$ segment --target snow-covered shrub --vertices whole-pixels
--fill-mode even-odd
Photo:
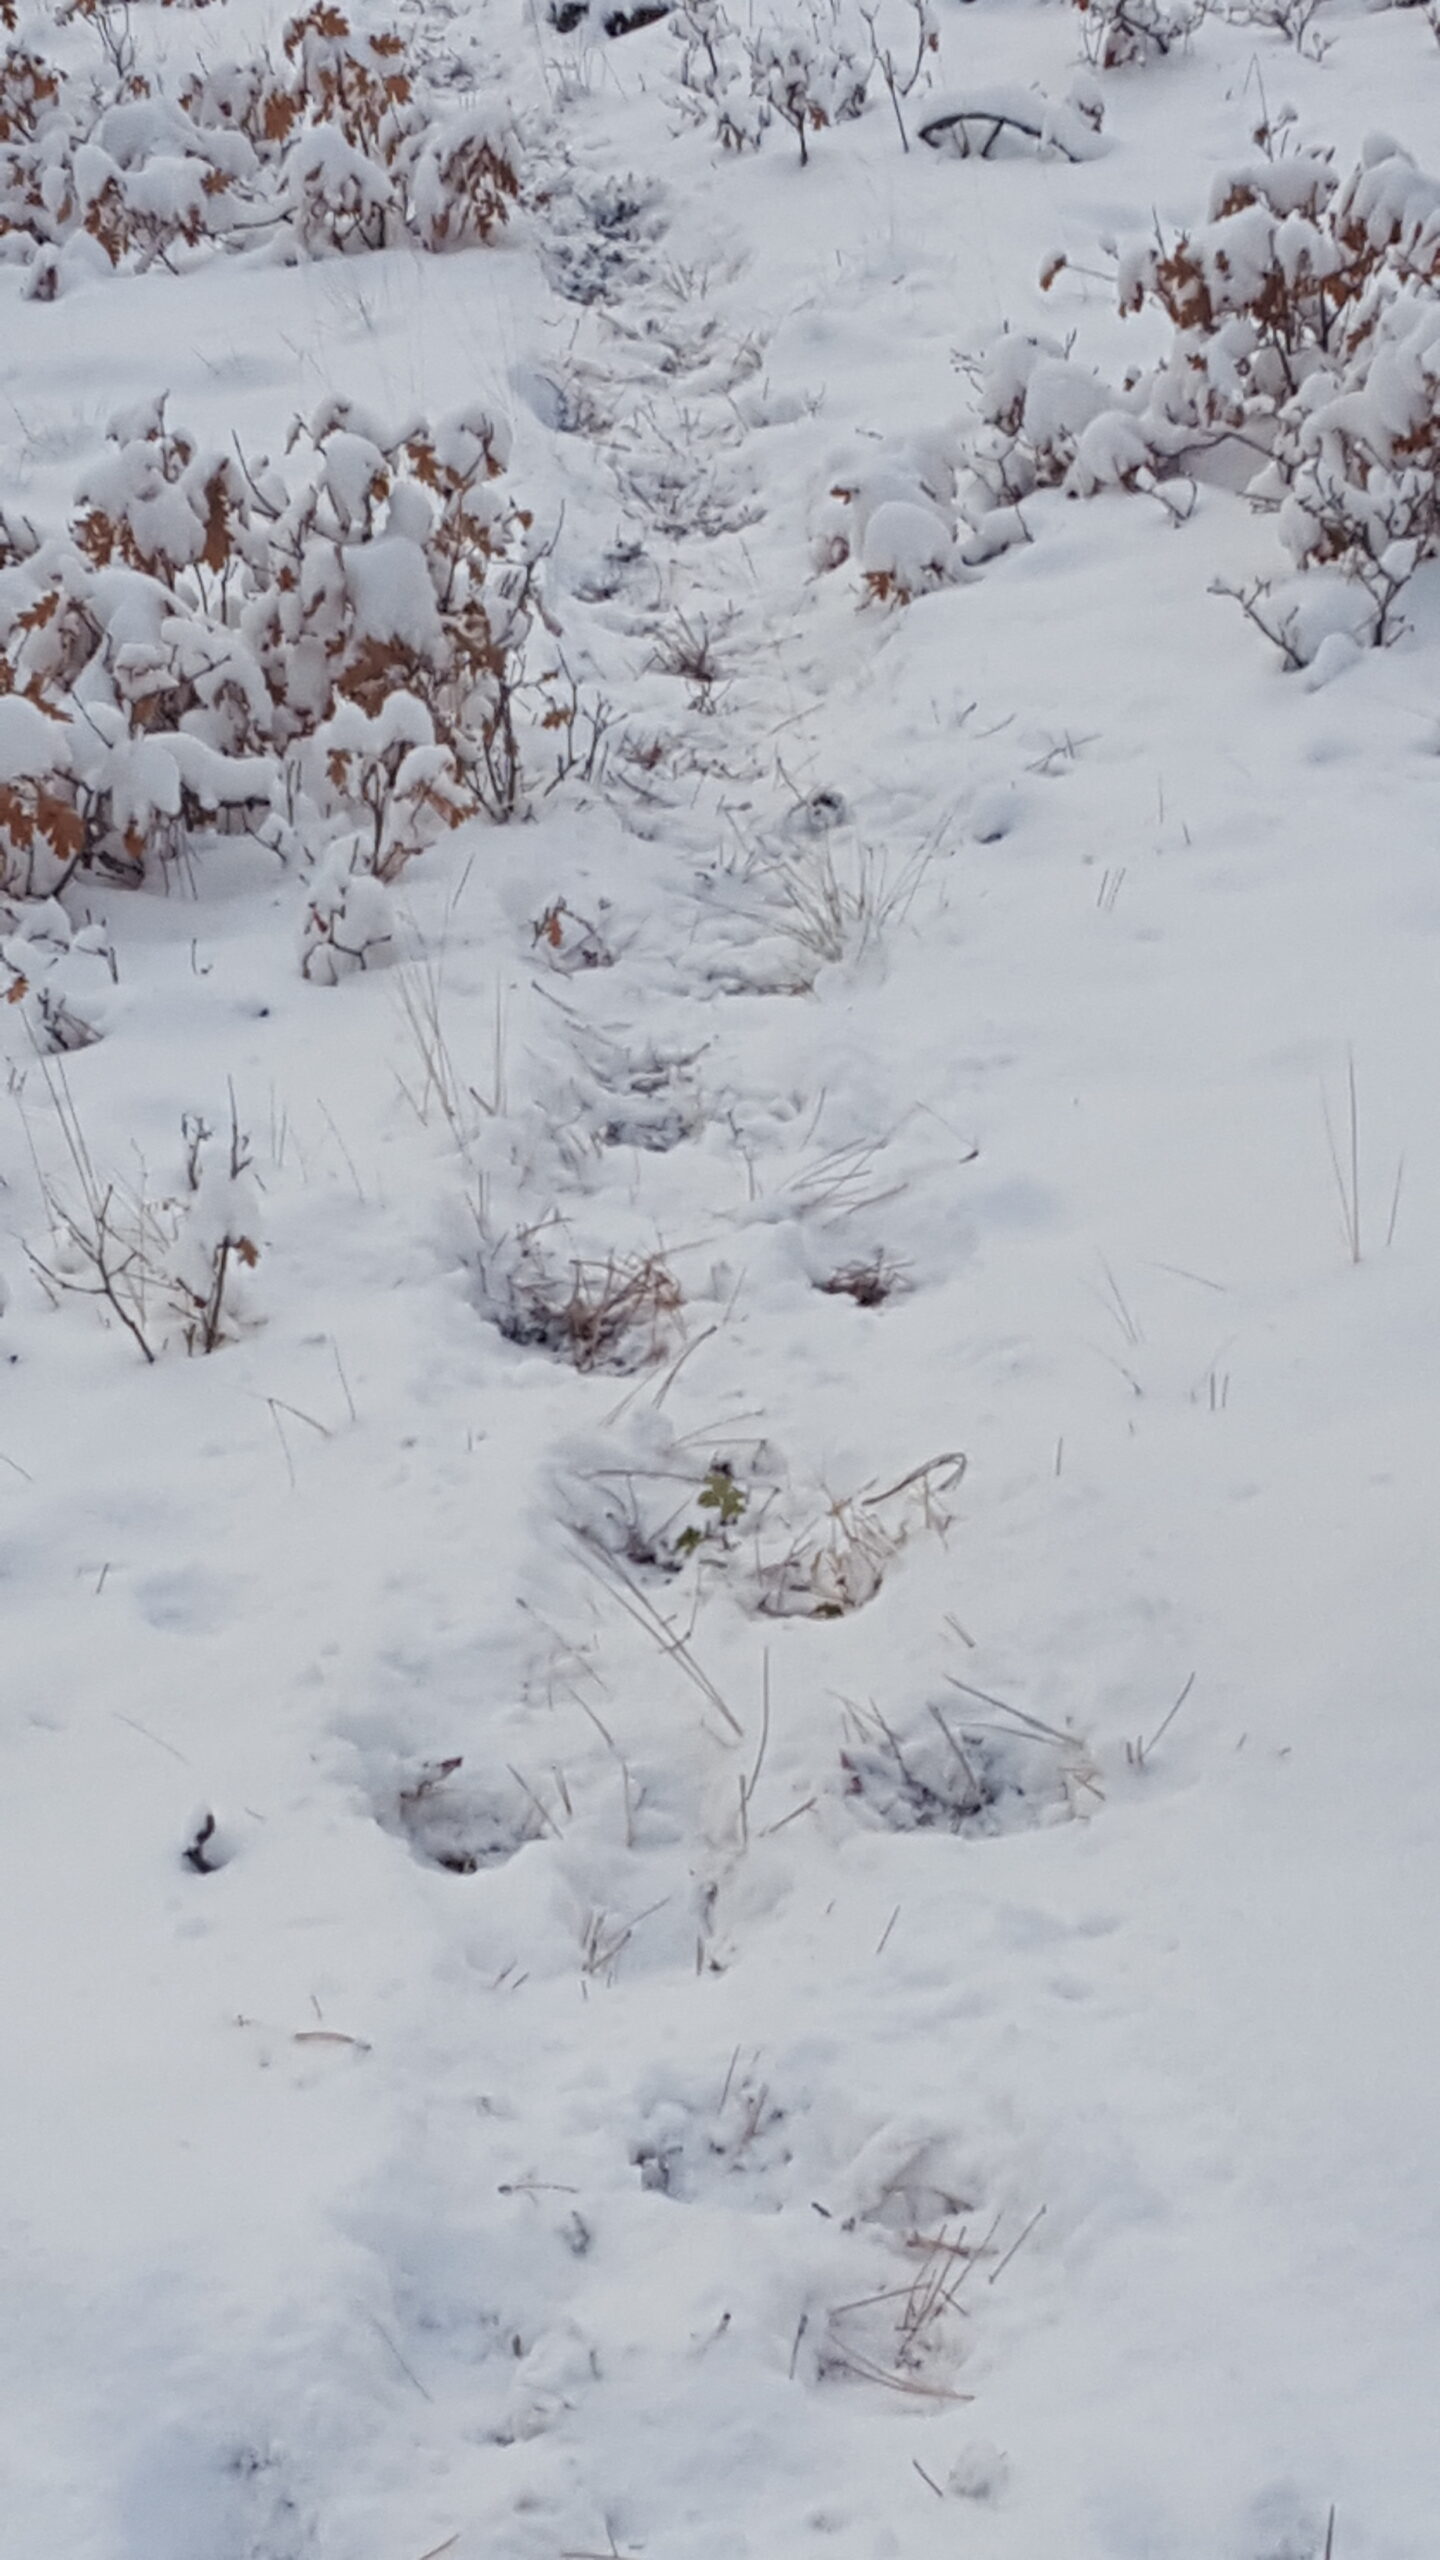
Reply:
[[[1011,506],[1041,487],[1063,486],[1073,467],[1083,431],[1114,402],[1115,393],[1055,341],[1039,334],[1003,331],[970,369],[981,426],[968,445],[969,463],[997,506]]]
[[[1213,184],[1207,221],[1170,242],[1149,237],[1119,255],[1116,278],[1122,313],[1158,308],[1173,329],[1170,347],[1158,366],[1117,388],[1101,379],[1060,343],[1039,333],[1002,332],[970,369],[980,421],[967,452],[980,489],[992,508],[1008,508],[1038,488],[1058,487],[1075,496],[1110,488],[1143,488],[1231,434],[1258,435],[1267,450],[1277,415],[1333,341],[1341,311],[1362,287],[1352,240],[1323,226],[1337,186],[1329,155],[1308,151],[1252,158],[1219,174]],[[1040,281],[1048,290],[1068,263],[1061,257],[1047,263]]]
[[[808,160],[808,135],[861,115],[865,104],[871,65],[847,38],[837,8],[824,15],[817,7],[806,22],[757,31],[750,41],[754,91],[796,135],[802,167]]]
[[[1327,41],[1315,27],[1315,21],[1323,0],[1226,0],[1224,15],[1228,24],[1266,29],[1280,35],[1308,60],[1321,63],[1329,49]]]
[[[1110,69],[1165,56],[1193,32],[1205,15],[1206,0],[1075,0],[1085,21],[1084,40],[1087,57],[1099,68]]]
[[[1339,376],[1332,395],[1309,403],[1298,421],[1292,466],[1276,475],[1287,486],[1279,511],[1280,537],[1299,567],[1342,566],[1364,585],[1377,607],[1377,636],[1382,638],[1393,600],[1421,560],[1440,554],[1440,298],[1410,283],[1380,307],[1372,328]]]
[[[177,1335],[190,1353],[210,1354],[256,1320],[247,1281],[260,1259],[259,1198],[250,1171],[250,1148],[232,1103],[228,1130],[221,1140],[200,1114],[185,1114],[181,1122],[182,1160],[170,1189],[152,1191],[143,1167],[136,1179],[111,1179],[100,1173],[65,1085],[49,1084],[68,1171],[60,1176],[42,1170],[40,1184],[48,1231],[44,1247],[27,1247],[32,1269],[55,1305],[71,1294],[94,1299],[101,1314],[123,1327],[149,1365]]]
[[[1272,511],[1296,572],[1326,572],[1345,592],[1268,610],[1264,583],[1239,599],[1297,665],[1334,632],[1382,643],[1393,634],[1396,601],[1420,562],[1440,555],[1440,190],[1388,136],[1373,137],[1343,183],[1326,150],[1277,148],[1277,126],[1258,132],[1256,154],[1215,177],[1206,219],[1173,239],[1147,238],[1117,255],[1121,313],[1159,312],[1170,326],[1170,343],[1156,366],[1109,386],[1052,339],[1006,332],[970,368],[980,420],[967,445],[972,478],[961,500],[972,529],[962,557],[977,562],[1027,534],[1019,503],[1046,486],[1079,497],[1118,487],[1160,493],[1167,478],[1209,471],[1236,486],[1237,465],[1251,501]],[[1052,286],[1067,261],[1048,261],[1041,282]]]
[[[503,115],[483,110],[440,117],[407,55],[405,39],[390,29],[358,32],[331,0],[321,0],[287,29],[283,47],[292,74],[264,103],[263,118],[270,125],[289,120],[279,165],[296,237],[307,251],[377,247],[411,235],[432,249],[485,241],[505,220],[518,187],[510,131]]]
[[[440,832],[481,811],[503,820],[521,798],[520,716],[541,554],[501,483],[507,448],[502,426],[477,406],[392,434],[343,400],[330,400],[276,461],[204,450],[170,424],[163,399],[116,418],[104,454],[85,477],[68,535],[43,541],[30,525],[0,522],[0,888],[25,897],[52,895],[74,868],[97,865],[127,877],[219,828],[252,830],[275,851],[337,849],[344,872],[387,886]],[[363,893],[346,894],[344,926],[320,937],[348,953]],[[362,949],[379,939],[367,908]],[[334,879],[314,907],[330,913]]]
[[[808,161],[810,138],[817,132],[862,114],[872,73],[883,65],[872,25],[847,13],[840,0],[817,0],[803,15],[775,24],[740,28],[725,13],[722,0],[684,0],[672,15],[672,27],[682,46],[679,75],[683,87],[696,101],[712,105],[718,138],[727,149],[758,148],[768,124],[777,117],[796,135],[802,166]]]
[[[322,862],[307,891],[300,936],[301,974],[314,985],[334,986],[347,977],[382,964],[393,953],[394,925],[386,886],[362,865],[358,840],[337,848]]]
[[[6,1006],[15,1008],[30,1045],[41,1054],[62,1054],[90,1046],[105,1034],[111,1007],[111,993],[117,974],[114,950],[103,928],[90,923],[76,930],[58,899],[48,899],[0,917],[0,961],[11,974],[3,993]]]
[[[60,90],[60,73],[25,44],[10,43],[0,53],[0,173],[13,184],[21,166],[20,147],[34,142],[51,109],[57,104]],[[15,12],[0,13],[0,29],[13,32],[17,22]]]
[[[448,96],[433,90],[393,28],[359,29],[332,0],[320,0],[284,30],[279,60],[215,61],[192,74],[172,98],[134,68],[133,47],[112,54],[108,80],[63,70],[15,43],[0,55],[0,252],[29,260],[31,297],[52,300],[71,274],[150,267],[226,246],[284,256],[348,253],[412,239],[432,251],[485,242],[504,224],[520,186],[514,133],[502,110],[473,107],[457,115]]]
[[[1213,183],[1206,221],[1167,244],[1159,238],[1138,244],[1120,257],[1117,282],[1121,310],[1132,314],[1154,305],[1177,333],[1154,389],[1164,413],[1187,425],[1235,425],[1276,410],[1335,349],[1345,315],[1372,277],[1383,253],[1366,225],[1354,226],[1350,204],[1341,199],[1330,153],[1306,150],[1272,157],[1258,155],[1220,173]]]
[[[509,218],[510,206],[519,189],[513,139],[503,119],[492,110],[473,109],[445,119],[431,129],[416,162],[410,185],[409,224],[420,245],[433,251],[486,243]]]
[[[17,897],[50,896],[85,854],[85,827],[72,797],[68,740],[48,714],[33,701],[12,695],[0,697],[0,890]]]
[[[402,691],[390,694],[372,718],[353,700],[341,700],[331,718],[314,734],[313,749],[319,803],[347,816],[363,810],[366,824],[357,833],[352,861],[373,879],[389,886],[426,845],[473,813],[476,803],[466,788],[451,748],[437,740],[429,710],[412,694]]]
[[[1149,246],[1120,261],[1121,308],[1158,304],[1176,328],[1170,355],[1147,389],[1147,416],[1159,426],[1192,427],[1257,443],[1270,459],[1249,484],[1252,499],[1277,508],[1280,537],[1298,569],[1336,569],[1362,586],[1370,605],[1370,637],[1388,638],[1396,598],[1419,562],[1440,552],[1440,437],[1436,409],[1440,362],[1440,191],[1388,137],[1374,137],[1348,179],[1339,183],[1328,155],[1311,151],[1254,160],[1216,184],[1209,222],[1169,246]]]
[[[342,696],[375,719],[399,689],[424,708],[432,729],[409,744],[442,749],[454,772],[433,766],[431,815],[460,795],[498,819],[514,813],[521,789],[517,710],[542,554],[530,536],[530,521],[497,486],[508,458],[508,437],[499,420],[477,405],[455,412],[433,429],[417,422],[394,436],[346,401],[331,401],[291,442],[307,450],[310,464],[293,490],[264,466],[253,475],[266,517],[271,573],[253,612],[243,617],[286,731],[314,735]],[[351,801],[375,817],[374,789],[368,786]],[[362,740],[347,733],[333,748],[353,757]],[[347,795],[327,754],[324,780]]]
[[[947,439],[939,435],[859,447],[839,460],[828,474],[826,496],[811,522],[811,555],[817,570],[830,570],[853,558],[858,565],[867,597],[882,603],[906,603],[951,581],[959,567],[955,538],[955,466]]]
[[[186,1148],[186,1192],[182,1200],[165,1204],[172,1234],[166,1269],[170,1304],[190,1353],[210,1354],[255,1320],[245,1278],[259,1263],[260,1204],[257,1187],[252,1177],[249,1139],[241,1130],[232,1100],[229,1130],[221,1140],[199,1115],[187,1115],[181,1126]]]
[[[671,27],[681,47],[677,78],[698,116],[713,108],[716,132],[724,147],[731,150],[759,149],[771,111],[754,83],[754,67],[745,37],[726,13],[721,0],[683,0],[671,17]]]
[[[657,24],[671,14],[671,0],[624,0],[624,5],[592,6],[592,0],[549,0],[545,13],[548,24],[562,35],[598,25],[604,36],[613,40]]]
[[[63,70],[23,48],[12,47],[0,60],[0,254],[33,262],[28,288],[33,298],[52,299],[68,270],[102,273],[121,266],[145,267],[221,238],[241,216],[253,194],[254,155],[242,133],[202,132],[179,102],[158,96],[128,64],[116,62],[107,80]]]

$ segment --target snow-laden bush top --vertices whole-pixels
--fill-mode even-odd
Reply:
[[[21,44],[0,51],[0,252],[31,264],[31,295],[50,300],[73,274],[172,263],[222,246],[294,257],[356,252],[411,239],[432,252],[488,241],[505,222],[519,189],[516,142],[508,116],[498,105],[460,111],[429,88],[398,33],[357,28],[333,0],[319,0],[284,29],[278,63],[266,55],[199,68],[171,97],[123,62],[105,83],[61,70]]]
[[[501,483],[509,440],[500,422],[479,405],[392,432],[346,400],[330,399],[275,461],[207,450],[170,423],[163,400],[116,417],[103,454],[84,477],[68,533],[45,540],[29,525],[0,526],[0,886],[20,895],[48,894],[77,867],[96,864],[129,877],[220,821],[253,827],[276,849],[345,836],[352,860],[384,883],[438,832],[479,811],[508,816],[521,790],[516,709],[540,555]]]
[[[971,366],[980,421],[970,440],[969,559],[980,559],[1024,534],[1017,508],[1044,486],[1086,497],[1106,488],[1154,489],[1179,473],[1202,474],[1212,456],[1254,455],[1247,486],[1254,501],[1275,508],[1280,538],[1297,570],[1337,572],[1361,590],[1360,624],[1374,641],[1392,635],[1396,598],[1421,561],[1440,554],[1440,189],[1388,135],[1373,136],[1344,180],[1321,148],[1283,150],[1267,128],[1256,151],[1213,181],[1206,219],[1168,241],[1158,235],[1121,250],[1116,265],[1121,312],[1158,311],[1172,331],[1161,361],[1116,388],[1041,333],[1003,333]],[[1296,660],[1308,654],[1298,622],[1281,643]],[[1057,257],[1041,276],[1050,287],[1068,263]]]

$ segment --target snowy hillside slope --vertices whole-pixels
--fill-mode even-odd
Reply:
[[[615,38],[498,1],[384,21],[519,177],[487,243],[425,246],[416,207],[335,255],[299,240],[278,160],[244,182],[257,232],[110,257],[83,226],[0,267],[0,512],[51,544],[154,400],[200,453],[312,469],[290,426],[348,398],[347,455],[464,411],[506,438],[504,560],[533,568],[514,818],[437,815],[428,763],[377,881],[327,759],[276,728],[313,660],[275,640],[245,793],[176,827],[163,797],[200,748],[114,743],[137,591],[64,555],[88,665],[56,717],[28,534],[0,556],[0,784],[24,794],[53,731],[65,810],[103,747],[140,811],[129,846],[21,881],[6,905],[3,1384],[3,2547],[72,2560],[739,2560],[824,2550],[840,2560],[1431,2560],[1440,2516],[1440,2231],[1435,2148],[1437,1067],[1437,568],[1407,561],[1391,647],[1353,646],[1362,584],[1306,570],[1297,669],[1218,588],[1296,572],[1230,438],[1140,464],[1145,486],[986,488],[978,407],[1001,330],[1055,342],[1032,427],[1137,418],[1173,335],[1156,307],[1120,316],[1111,253],[1203,223],[1238,164],[1329,145],[1341,180],[1381,130],[1440,177],[1440,51],[1420,10],[1204,17],[1155,59],[1104,69],[1105,34],[1059,0],[945,0],[911,90],[912,13],[879,21],[898,86],[798,137],[705,77],[741,34],[656,23]],[[134,8],[135,63],[172,99],[196,67],[286,55],[279,7]],[[368,588],[353,646],[431,612],[385,486],[363,563],[326,517],[307,557],[322,605]],[[32,10],[12,36],[91,80],[124,29]],[[182,154],[145,180],[152,209],[193,204]],[[386,659],[365,717],[410,721]]]

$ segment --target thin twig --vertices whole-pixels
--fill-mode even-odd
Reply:
[[[358,1413],[338,1347],[332,1337],[331,1344],[332,1356],[338,1373],[352,1423],[358,1423]]]
[[[400,2369],[424,2399],[433,2405],[433,2397],[403,2355],[381,2323],[372,2315],[368,2315],[372,2326],[390,2352]]]
[[[1327,1097],[1322,1086],[1322,1107],[1328,1150],[1341,1208],[1343,1228],[1352,1265],[1358,1266],[1362,1259],[1362,1239],[1359,1170],[1358,1100],[1354,1054],[1352,1049],[1347,1062],[1347,1100],[1348,1122],[1346,1156],[1344,1164]]]
[[[616,1559],[605,1555],[603,1573],[589,1542],[577,1531],[573,1538],[586,1569],[603,1588],[608,1580],[620,1586],[612,1595],[666,1656],[674,1661],[727,1726],[737,1740],[744,1740],[744,1731],[717,1688],[685,1644]]]
[[[1031,2217],[1015,2241],[987,2277],[987,2285],[993,2286],[1048,2210],[1047,2206],[1042,2204]]]
[[[765,1828],[758,1836],[767,1839],[782,1830],[790,1823],[814,1807],[819,1799],[813,1795],[775,1822]]]
[[[755,1759],[748,1776],[742,1774],[739,1783],[739,1797],[742,1841],[748,1845],[749,1833],[749,1807],[752,1802],[767,1750],[771,1726],[770,1655],[768,1647],[764,1650],[762,1664],[762,1705],[760,1734]]]
[[[1049,1725],[1025,1711],[951,1674],[944,1674],[947,1684],[966,1694],[1011,1717],[1029,1729],[1058,1746],[1069,1747],[1075,1738]]]
[[[111,1710],[112,1714],[119,1720],[166,1752],[183,1765],[189,1767],[193,1765],[179,1749],[147,1726],[119,1710]]]
[[[1172,1706],[1148,1742],[1141,1745],[1137,1753],[1138,1762],[1143,1765],[1178,1714],[1194,1688],[1197,1675],[1193,1670],[1188,1676]]]

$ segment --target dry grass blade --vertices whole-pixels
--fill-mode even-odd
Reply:
[[[771,1724],[770,1654],[767,1647],[763,1657],[761,1725],[755,1759],[748,1774],[742,1774],[738,1783],[740,1830],[742,1845],[749,1846],[749,1813],[768,1748]]]
[[[476,1133],[476,1113],[492,1118],[506,1108],[504,992],[496,992],[491,1094],[484,1095],[462,1077],[453,1057],[444,1015],[443,961],[426,957],[408,964],[396,973],[396,998],[420,1066],[419,1092],[413,1095],[403,1083],[401,1087],[422,1126],[428,1125],[432,1111],[438,1111],[460,1153],[469,1159]]]
[[[960,1482],[968,1469],[968,1459],[964,1452],[948,1451],[919,1464],[881,1492],[862,1496],[867,1508],[874,1509],[915,1488],[921,1488],[927,1508],[933,1494],[943,1494],[953,1490]]]
[[[842,2346],[833,2353],[828,2369],[849,2372],[858,2378],[871,2381],[904,2395],[949,2404],[968,2404],[975,2395],[954,2390],[946,2386],[924,2382],[911,2376],[890,2371],[849,2347]]]
[[[1073,1748],[1074,1737],[1048,1724],[1025,1711],[947,1672],[945,1676],[948,1685],[1005,1715],[1027,1730],[1059,1747]]]
[[[573,1532],[575,1545],[591,1577],[602,1584],[667,1657],[673,1660],[738,1741],[744,1739],[744,1729],[729,1708],[717,1687],[695,1658],[685,1639],[679,1636],[617,1559],[594,1547],[580,1532]]]
[[[1143,1769],[1149,1758],[1184,1706],[1194,1688],[1197,1676],[1193,1670],[1183,1684],[1174,1702],[1149,1739],[1126,1744],[1126,1757],[1134,1767]]]
[[[1328,1096],[1322,1091],[1322,1107],[1330,1162],[1340,1204],[1343,1229],[1351,1265],[1358,1266],[1363,1258],[1360,1183],[1360,1153],[1356,1072],[1353,1050],[1347,1060],[1347,1121],[1343,1154],[1332,1118]]]
[[[38,1065],[74,1177],[75,1197],[67,1201],[41,1164],[29,1121],[21,1105],[22,1125],[52,1236],[72,1267],[64,1268],[26,1247],[31,1266],[52,1300],[63,1294],[90,1295],[105,1302],[134,1341],[147,1365],[153,1365],[157,1355],[151,1337],[151,1301],[161,1275],[156,1267],[160,1242],[144,1197],[120,1192],[114,1184],[103,1182],[96,1170],[64,1068],[41,1056]]]
[[[987,2284],[992,2286],[1012,2261],[1048,2210],[1048,2206],[1042,2205],[1036,2210],[1013,2243],[987,2277]]]
[[[601,1910],[592,1910],[587,1916],[581,1935],[582,1974],[587,1979],[611,1972],[641,1924],[663,1908],[668,1900],[667,1895],[648,1906],[628,1920],[611,1922],[610,1915]]]
[[[872,1177],[887,1140],[853,1142],[834,1149],[791,1180],[785,1188],[796,1203],[796,1214],[841,1219],[881,1205],[900,1194],[905,1184],[878,1185]]]
[[[788,854],[769,865],[766,874],[780,905],[782,928],[819,963],[830,965],[859,958],[878,945],[887,930],[906,919],[932,860],[923,850],[893,874],[886,857],[861,844],[845,862],[830,841],[823,839],[804,851]]]
[[[973,1763],[937,1706],[930,1701],[928,1711],[958,1763],[965,1778],[970,1802],[978,1808],[984,1801],[984,1789]]]

